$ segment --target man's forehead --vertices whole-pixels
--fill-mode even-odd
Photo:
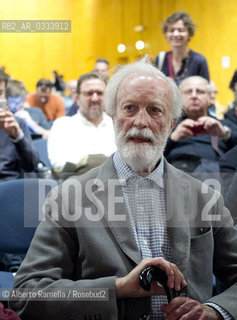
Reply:
[[[149,82],[152,83],[153,87],[161,88],[170,89],[168,84],[165,79],[164,79],[160,77],[147,74],[131,74],[122,80],[119,86],[118,91],[122,88],[126,88],[128,84],[135,87],[140,86],[141,86],[141,84],[145,82]]]
[[[91,87],[100,85],[101,87],[101,85],[105,86],[105,85],[104,81],[98,78],[89,78],[84,80],[83,80],[81,84],[81,88],[82,86],[86,87],[89,86]]]
[[[182,85],[182,88],[183,90],[189,88],[205,88],[206,90],[207,86],[207,85],[205,81],[201,79],[195,78],[191,79],[189,79],[185,81]]]
[[[106,63],[102,62],[98,62],[95,64],[95,68],[102,69],[108,69],[108,65]]]

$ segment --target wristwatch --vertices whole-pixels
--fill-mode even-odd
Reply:
[[[227,126],[223,126],[225,130],[225,134],[220,138],[224,141],[227,141],[231,136],[231,129]]]

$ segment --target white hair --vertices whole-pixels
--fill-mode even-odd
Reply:
[[[171,78],[165,76],[159,69],[155,67],[150,63],[148,55],[147,55],[139,61],[120,67],[116,73],[110,78],[105,91],[105,95],[104,99],[105,107],[106,112],[111,116],[114,116],[116,113],[116,106],[117,92],[120,85],[123,80],[132,74],[145,74],[154,77],[162,79],[168,84],[172,93],[172,119],[178,119],[181,113],[182,109],[182,103],[181,94],[179,89],[175,83]]]

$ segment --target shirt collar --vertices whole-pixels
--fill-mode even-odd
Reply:
[[[144,179],[149,179],[151,180],[160,187],[164,189],[164,182],[163,178],[164,172],[164,157],[162,156],[159,164],[155,170],[151,172],[148,176],[142,177],[136,174],[125,162],[122,158],[118,151],[113,155],[113,161],[116,173],[117,173],[119,180],[121,184],[125,184],[126,181],[131,178]]]
[[[84,123],[85,125],[89,126],[96,127],[93,123],[86,118],[80,111],[80,108],[77,113],[73,116],[76,117],[82,118],[81,119]],[[104,112],[103,112],[102,116],[102,120],[101,121],[97,127],[105,126],[106,125],[106,121],[105,116],[106,116]]]

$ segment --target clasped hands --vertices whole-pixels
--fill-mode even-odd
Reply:
[[[225,134],[225,129],[221,122],[216,119],[213,118],[208,116],[202,116],[204,117],[200,117],[197,121],[188,118],[179,123],[175,129],[171,134],[171,140],[176,141],[176,142],[184,138],[192,137],[196,135],[197,133],[202,134],[207,134],[213,136],[223,137]],[[198,130],[194,130],[197,128],[198,126]]]

